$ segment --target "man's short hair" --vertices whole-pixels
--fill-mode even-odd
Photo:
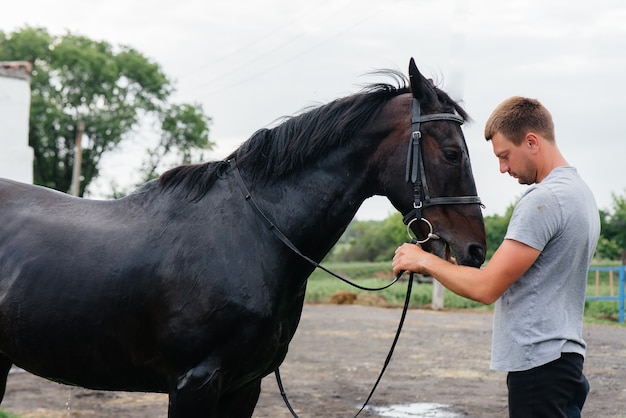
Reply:
[[[550,112],[537,100],[518,96],[514,96],[507,99],[497,106],[487,121],[485,127],[484,136],[489,141],[498,132],[516,145],[520,145],[528,132],[534,132],[551,142],[555,142],[554,125]]]

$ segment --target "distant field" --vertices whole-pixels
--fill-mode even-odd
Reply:
[[[406,294],[408,275],[405,274],[402,280],[389,288],[381,291],[373,292],[368,292],[357,289],[331,276],[318,268],[311,276],[307,286],[306,303],[330,303],[333,296],[340,292],[349,292],[358,295],[366,293],[370,293],[383,296],[388,306],[393,307],[403,306]],[[392,280],[393,276],[390,262],[373,263],[363,262],[351,263],[325,263],[324,267],[360,285],[368,287],[379,287]],[[585,321],[597,323],[616,323],[618,316],[618,303],[611,301],[586,301]],[[415,283],[412,290],[410,308],[429,308],[432,301],[432,283]],[[471,301],[446,291],[443,305],[447,309],[491,309],[493,306],[485,306],[479,303]],[[601,273],[599,282],[598,294],[607,296],[611,294],[611,289],[608,273]],[[587,295],[596,296],[596,277],[595,272],[590,272],[588,276],[588,286]],[[616,273],[613,282],[613,295],[618,293],[618,277]],[[609,262],[596,265],[608,266]],[[372,299],[363,298],[366,302]]]

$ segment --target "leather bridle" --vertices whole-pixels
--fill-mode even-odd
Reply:
[[[412,130],[407,153],[405,181],[413,183],[414,198],[413,209],[404,216],[403,221],[407,226],[407,234],[420,244],[432,239],[439,239],[439,236],[434,233],[432,223],[422,216],[423,209],[431,206],[446,205],[477,204],[483,206],[479,196],[455,196],[431,197],[429,192],[424,165],[420,126],[422,122],[437,121],[451,121],[461,124],[465,122],[463,118],[453,113],[438,113],[421,115],[421,107],[417,98],[412,99]],[[410,226],[417,220],[424,222],[429,227],[429,232],[425,239],[421,240],[411,235]]]
[[[416,237],[411,237],[411,243],[423,243],[431,239],[440,239],[434,232],[432,226],[428,220],[422,217],[422,208],[438,205],[482,204],[479,196],[441,197],[431,198],[427,186],[421,146],[421,135],[420,126],[421,122],[438,121],[453,121],[461,124],[465,121],[458,115],[451,113],[439,113],[424,115],[420,115],[420,105],[417,99],[413,99],[412,124],[412,132],[408,149],[406,167],[406,181],[413,181],[414,197],[414,207],[403,219],[410,236],[410,225],[418,219],[429,225],[430,231],[426,239],[420,241]],[[277,237],[281,241],[294,252],[312,265],[357,288],[370,291],[385,289],[398,281],[404,272],[400,272],[392,282],[379,288],[369,288],[361,286],[346,279],[327,269],[314,260],[302,253],[289,239],[268,217],[260,208],[248,189],[237,166],[235,159],[230,159],[229,163],[236,180],[245,198],[259,217]],[[356,417],[364,410],[377,388],[390,361],[400,334],[409,305],[414,273],[410,273],[405,301],[400,321],[393,341],[387,357],[376,381],[367,398],[355,416]],[[286,405],[294,418],[298,417],[287,398],[280,375],[278,366],[275,373],[280,392]]]

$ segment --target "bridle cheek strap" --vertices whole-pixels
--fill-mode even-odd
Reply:
[[[449,196],[431,198],[429,193],[424,165],[423,161],[420,126],[422,122],[435,121],[452,121],[463,125],[464,119],[457,115],[452,113],[440,113],[421,115],[421,107],[418,100],[413,97],[412,108],[412,130],[407,153],[405,181],[413,183],[414,201],[412,210],[404,216],[403,222],[407,225],[415,220],[429,222],[422,218],[422,210],[427,207],[441,205],[453,205],[476,204],[483,206],[479,196]]]

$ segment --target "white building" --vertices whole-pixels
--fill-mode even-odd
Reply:
[[[32,67],[29,62],[0,62],[0,177],[7,178],[27,183],[33,183],[33,165],[34,155],[33,150],[29,145],[30,82]]]

